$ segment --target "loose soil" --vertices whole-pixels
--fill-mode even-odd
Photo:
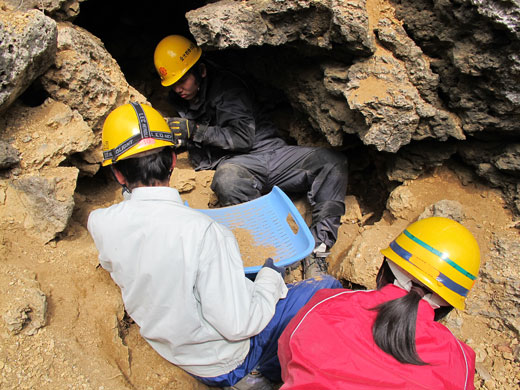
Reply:
[[[5,221],[0,221],[0,312],[4,318],[0,320],[0,388],[7,390],[22,389],[54,390],[59,389],[115,390],[183,390],[208,388],[163,359],[140,337],[138,326],[126,317],[119,290],[106,271],[98,265],[97,251],[86,229],[86,221],[91,210],[108,206],[121,200],[121,190],[112,180],[96,178],[80,181],[75,195],[76,207],[70,224],[59,240],[43,245],[34,237],[28,235],[23,226]],[[390,239],[389,229],[395,225],[405,224],[418,216],[429,205],[441,199],[453,199],[461,203],[471,228],[482,247],[483,262],[487,260],[494,233],[518,238],[518,231],[498,192],[472,183],[463,184],[452,172],[443,169],[407,184],[414,198],[407,213],[409,221],[394,221],[387,216],[381,222],[382,228],[345,221],[342,226],[330,268],[336,273],[343,258],[350,252],[354,238],[367,229],[373,230],[374,243],[366,242],[368,246]],[[456,312],[449,325],[456,325],[455,333],[476,349],[480,376],[476,380],[477,388],[513,389],[520,379],[517,364],[508,358],[518,345],[511,334],[492,327],[482,318],[475,319]],[[28,293],[40,291],[47,297],[46,322],[41,328],[31,328],[32,317],[42,308],[30,307]],[[180,195],[191,204],[208,204],[212,196],[206,186],[194,183],[194,188]],[[29,307],[23,329],[16,334],[9,330],[5,318],[6,313]],[[305,214],[307,210],[303,206],[300,211]],[[489,386],[481,387],[485,381]]]
[[[277,249],[273,246],[258,245],[250,230],[243,228],[234,228],[232,231],[236,238],[239,246],[242,259],[245,267],[262,266],[267,258],[271,258],[276,259],[277,255]]]

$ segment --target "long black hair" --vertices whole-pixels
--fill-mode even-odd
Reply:
[[[378,312],[372,330],[374,341],[378,347],[392,356],[401,363],[417,365],[428,365],[418,355],[416,349],[415,337],[418,307],[420,300],[427,294],[432,292],[424,285],[412,282],[412,287],[408,293],[403,297],[386,302],[373,308]],[[393,283],[395,278],[385,258],[377,276],[377,287],[378,289],[389,283]],[[445,317],[453,308],[451,305],[446,307],[441,307],[435,310],[435,322]]]
[[[163,149],[156,153],[151,154],[136,158],[129,158],[118,161],[113,165],[113,168],[118,170],[126,179],[129,183],[130,190],[137,185],[150,186],[154,186],[159,185],[159,183],[169,179],[171,173],[173,161],[172,148],[170,147],[164,147]]]

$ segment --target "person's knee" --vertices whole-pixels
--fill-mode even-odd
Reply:
[[[346,156],[340,152],[329,149],[324,149],[324,157],[326,163],[331,165],[333,170],[340,174],[347,175],[348,171],[348,161]]]
[[[244,170],[247,172],[245,168],[232,164],[223,164],[218,167],[215,172],[211,186],[212,189],[217,192],[216,190],[221,190],[225,193],[226,188],[235,184],[240,177],[246,176]]]
[[[333,277],[333,276],[325,274],[325,275],[320,276],[320,287],[323,288],[328,288],[332,289],[341,288],[343,287],[340,281]]]
[[[347,158],[344,154],[334,150],[325,148],[316,148],[306,159],[304,166],[311,171],[318,171],[325,170],[334,174],[347,176],[348,172],[348,162]]]
[[[227,206],[242,203],[256,198],[260,196],[260,192],[256,181],[253,175],[245,168],[241,166],[233,164],[224,164],[219,166],[215,172],[211,186],[211,188],[216,194],[222,206]]]

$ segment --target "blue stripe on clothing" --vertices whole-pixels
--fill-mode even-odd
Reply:
[[[297,313],[312,297],[318,290],[326,288],[334,289],[342,287],[341,283],[331,276],[327,275],[314,279],[308,279],[292,284],[288,284],[288,293],[285,299],[280,299],[277,304],[274,316],[264,330],[257,335],[251,338],[250,350],[244,362],[231,372],[215,377],[209,378],[193,376],[205,384],[209,386],[221,387],[232,386],[249,373],[254,370],[258,371],[266,378],[275,383],[281,382],[281,369],[277,354],[278,350],[278,340],[284,330],[289,322]]]

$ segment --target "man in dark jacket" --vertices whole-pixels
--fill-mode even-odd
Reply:
[[[289,145],[277,135],[277,129],[253,99],[248,88],[240,78],[208,61],[201,60],[202,50],[188,39],[178,35],[164,37],[155,49],[154,62],[163,86],[172,88],[171,101],[179,117],[169,118],[168,122],[175,135],[177,147],[186,147],[189,152],[189,158],[196,170],[214,169],[215,173],[211,187],[216,194],[222,206],[234,205],[260,197],[276,186],[287,192],[306,192],[312,211],[311,231],[315,239],[316,247],[312,254],[303,261],[305,278],[313,277],[326,272],[326,252],[336,241],[341,216],[345,211],[344,201],[347,184],[347,160],[344,155],[330,149]]]

